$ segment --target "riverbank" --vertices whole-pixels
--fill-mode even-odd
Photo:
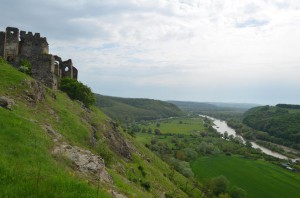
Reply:
[[[214,125],[213,128],[218,132],[222,134],[224,134],[226,131],[228,135],[234,135],[232,136],[241,138],[244,144],[246,143],[246,140],[241,136],[236,133],[235,129],[232,128],[228,126],[226,121],[223,121],[219,119],[214,118],[210,116],[202,115],[198,115],[201,117],[205,117],[212,120]],[[267,148],[260,145],[253,141],[250,141],[252,147],[258,149],[259,149],[264,153],[271,156],[281,159],[286,160],[292,160],[294,163],[296,160],[300,160],[297,158],[291,158],[287,156],[277,152],[271,150]]]

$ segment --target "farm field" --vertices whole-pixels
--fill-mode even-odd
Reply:
[[[237,185],[247,191],[247,198],[264,198],[268,197],[277,198],[289,198],[300,197],[300,174],[292,172],[273,164],[260,160],[251,160],[236,156],[227,156],[222,155],[218,156],[201,157],[195,160],[190,163],[192,169],[196,177],[201,181],[221,175],[224,175],[231,183],[231,185]]]
[[[155,138],[164,143],[165,143],[171,147],[175,145],[172,142],[173,137],[177,135],[185,136],[186,138],[190,138],[191,133],[192,134],[199,134],[199,132],[205,132],[208,130],[204,126],[203,118],[199,117],[191,117],[187,118],[174,118],[161,120],[150,122],[145,123],[140,125],[141,128],[145,128],[147,130],[150,128],[153,132],[149,134],[148,132],[144,133],[136,133],[136,139],[140,142],[144,143],[145,144],[150,143],[151,139]],[[158,128],[162,135],[155,135],[153,131]]]
[[[177,118],[167,119],[160,121],[154,122],[146,126],[153,129],[158,128],[161,132],[163,134],[169,133],[170,134],[180,134],[189,135],[193,132],[198,131],[206,131],[206,127],[205,129],[203,122],[203,120],[204,119],[195,117],[193,118]],[[156,126],[157,123],[161,124],[158,126]]]

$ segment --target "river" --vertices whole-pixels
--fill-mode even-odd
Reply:
[[[209,116],[204,115],[200,115],[198,116],[205,117],[206,117],[212,120],[213,120],[214,125],[213,128],[217,130],[219,133],[223,134],[226,132],[229,134],[227,135],[232,135],[236,137],[240,137],[243,141],[243,143],[245,143],[245,139],[241,136],[236,134],[236,131],[232,128],[228,126],[226,122]],[[253,148],[257,148],[261,150],[264,153],[271,156],[281,159],[289,159],[289,158],[279,153],[272,151],[271,150],[259,145],[254,142],[251,142],[251,144]],[[293,158],[292,160],[294,160]]]

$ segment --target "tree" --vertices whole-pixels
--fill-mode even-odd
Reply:
[[[159,129],[155,129],[155,131],[154,129],[155,135],[161,135],[162,134],[160,130]]]
[[[215,195],[219,195],[219,194],[227,192],[229,184],[229,182],[227,178],[225,176],[221,175],[222,176],[219,176],[213,179],[213,191]]]
[[[20,71],[28,75],[31,75],[32,73],[32,65],[27,59],[23,59],[22,61],[21,59],[19,70]]]
[[[225,138],[223,139],[228,139],[228,133],[229,132],[225,131],[223,137]]]
[[[74,100],[78,100],[82,102],[86,107],[90,107],[90,106],[95,104],[96,101],[94,93],[93,93],[89,87],[78,81],[74,79],[68,78],[62,78],[61,81],[60,86],[60,90],[66,92],[69,97]]]
[[[246,147],[247,147],[251,148],[252,146],[251,142],[247,140],[246,139],[246,144],[245,142]]]
[[[246,191],[243,189],[236,186],[233,186],[230,192],[231,197],[234,198],[245,198],[247,195]]]

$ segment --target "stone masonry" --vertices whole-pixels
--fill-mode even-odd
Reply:
[[[17,68],[20,67],[23,60],[26,60],[30,62],[32,66],[32,77],[40,81],[50,88],[55,89],[59,88],[60,79],[65,77],[69,77],[77,80],[78,74],[78,70],[74,67],[71,59],[64,61],[58,56],[56,55],[49,54],[49,46],[46,37],[41,37],[39,33],[36,33],[21,31],[17,28],[11,27],[7,27],[5,32],[0,32],[0,56],[2,57]]]

